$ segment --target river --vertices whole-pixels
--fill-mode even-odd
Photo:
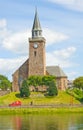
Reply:
[[[5,115],[7,116],[3,115],[3,117],[1,114],[0,119],[0,130],[83,130],[83,114],[50,114],[46,115]]]

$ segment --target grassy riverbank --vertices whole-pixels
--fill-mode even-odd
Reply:
[[[70,95],[64,91],[59,91],[58,95],[54,97],[46,97],[45,98],[44,93],[36,92],[32,92],[30,97],[28,98],[21,98],[19,93],[13,92],[4,96],[1,96],[0,99],[0,106],[9,106],[7,105],[15,101],[20,100],[22,103],[22,105],[30,105],[31,100],[32,101],[34,105],[49,105],[64,104],[72,104],[70,103],[75,104],[80,104],[80,101],[78,100],[74,97]]]
[[[6,108],[0,109],[0,115],[4,115],[15,114],[53,114],[60,113],[58,114],[62,113],[64,114],[65,113],[83,113],[83,108],[78,108],[80,107],[76,108],[70,107],[72,108]]]
[[[9,114],[47,114],[54,113],[52,114],[57,113],[83,113],[83,108],[78,106],[78,107],[76,106],[75,108],[75,104],[81,104],[79,100],[78,100],[74,97],[70,95],[64,91],[59,91],[58,95],[54,97],[46,97],[45,98],[44,93],[36,92],[32,92],[30,97],[28,98],[21,98],[19,93],[15,92],[13,92],[4,96],[1,96],[0,99],[0,114],[4,115]],[[9,109],[8,105],[13,102],[19,100],[22,102],[22,106],[20,107],[10,107]],[[30,106],[31,101],[33,102],[33,106]],[[48,106],[46,107],[41,107],[43,106]],[[27,108],[24,108],[25,107]]]

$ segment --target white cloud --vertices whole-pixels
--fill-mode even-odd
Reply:
[[[78,73],[79,72],[73,71],[69,72],[67,72],[68,78],[68,79],[73,80],[77,77]]]
[[[3,47],[7,49],[8,50],[13,51],[11,52],[22,54],[26,54],[28,51],[28,37],[30,37],[30,31],[26,32],[19,32],[13,33],[7,37],[5,39],[4,37],[3,43]]]
[[[0,58],[0,74],[2,74],[10,77],[11,78],[13,73],[15,72],[13,71],[15,71],[26,61],[27,57],[20,57],[18,58],[10,59]],[[10,79],[10,80],[11,80],[12,79]]]
[[[15,53],[24,54],[28,53],[28,39],[30,36],[30,30],[17,32],[12,32],[11,30],[7,29],[7,23],[6,19],[1,19],[0,22],[0,47],[2,47],[7,50],[11,51]]]
[[[65,59],[69,58],[72,54],[73,53],[77,50],[76,49],[75,47],[68,47],[68,48],[60,50],[54,51],[55,56],[59,57],[63,59]]]
[[[61,4],[68,8],[73,10],[82,11],[83,13],[83,0],[47,0],[55,3]]]
[[[64,60],[59,57],[58,57],[52,53],[47,53],[46,60],[47,67],[48,66],[52,65],[51,66],[53,65],[54,66],[58,65],[62,67],[63,68],[67,68],[72,66],[74,64],[70,62],[71,61],[67,59],[65,60]]]
[[[46,61],[47,65],[60,65],[62,67],[66,67],[64,68],[69,67],[71,67],[75,64],[71,61],[70,60],[71,56],[73,56],[74,52],[75,54],[76,48],[74,47],[71,47],[64,49],[51,52],[49,53],[48,51],[47,56],[46,58],[47,62]]]
[[[62,33],[54,31],[50,29],[46,29],[45,27],[43,34],[43,35],[46,39],[46,44],[47,46],[50,45],[60,42],[64,40],[66,40],[70,37]]]
[[[0,48],[2,46],[3,42],[3,41],[5,38],[6,37],[9,35],[10,31],[7,30],[7,23],[6,19],[1,19],[0,22]]]
[[[0,22],[0,29],[6,27],[7,25],[6,19],[1,19]]]

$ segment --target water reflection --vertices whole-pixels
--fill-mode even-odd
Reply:
[[[0,116],[0,130],[83,130],[83,114],[57,114],[55,115],[18,115],[4,116]]]

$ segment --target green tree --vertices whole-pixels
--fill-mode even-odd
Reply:
[[[30,76],[27,81],[29,86],[34,86],[35,87],[40,86],[41,88],[44,84],[47,88],[48,94],[49,96],[53,96],[58,94],[58,91],[56,85],[56,80],[55,76],[48,75],[46,76]]]
[[[55,81],[55,76],[47,75],[45,76],[43,76],[42,79],[42,84],[48,86],[49,86],[49,82],[53,81],[54,79]]]
[[[6,76],[0,75],[0,88],[3,90],[11,89],[12,86],[11,83]]]
[[[42,83],[42,76],[30,76],[27,81],[28,81],[29,85],[31,86],[31,85],[35,87],[40,86]]]
[[[22,86],[20,90],[20,93],[21,97],[29,97],[30,96],[30,92],[28,83],[25,79],[22,84]]]
[[[48,94],[49,96],[53,96],[58,95],[58,91],[56,85],[55,80],[53,80],[49,82]]]
[[[76,78],[73,82],[73,87],[80,89],[82,89],[83,91],[83,77],[80,77]]]
[[[50,81],[54,80],[55,78],[55,76],[52,76],[49,75],[45,76],[30,76],[27,81],[28,81],[29,85],[35,86],[35,87],[44,85],[48,86]]]
[[[47,87],[47,91],[49,96],[53,96],[58,94],[58,91],[56,85],[56,80],[55,76],[47,75],[45,76],[30,76],[27,81],[28,81],[29,85],[31,86],[31,85],[35,87],[39,86],[43,87],[41,86],[44,85]]]

